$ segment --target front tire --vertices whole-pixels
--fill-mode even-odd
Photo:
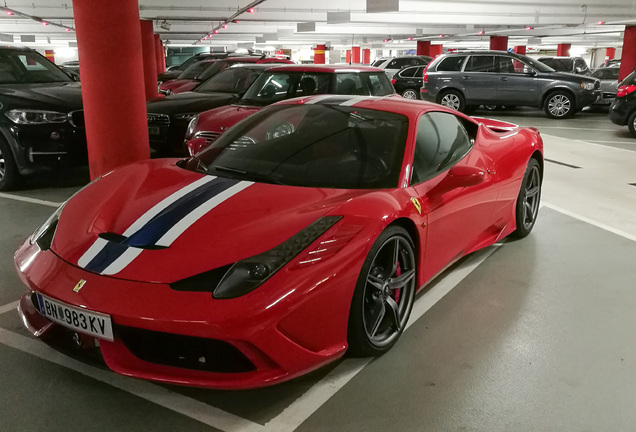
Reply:
[[[463,112],[466,108],[465,100],[462,94],[455,90],[446,90],[439,98],[438,103],[442,105],[457,111]]]
[[[0,191],[5,191],[12,190],[18,187],[20,178],[16,163],[14,159],[13,154],[7,143],[0,137]]]
[[[402,93],[402,97],[406,99],[419,99],[419,94],[413,89],[407,89]]]
[[[372,246],[364,263],[355,288],[349,315],[348,335],[349,353],[355,356],[375,356],[383,354],[394,345],[402,333],[409,318],[414,301],[417,276],[416,256],[412,239],[404,228],[397,226],[390,226],[380,234]]]
[[[531,158],[528,164],[517,200],[515,215],[516,225],[516,229],[511,235],[512,237],[523,238],[530,234],[536,222],[540,203],[542,179],[540,167],[536,159]]]
[[[548,95],[544,102],[544,111],[548,117],[555,119],[560,119],[570,117],[575,114],[575,105],[573,97],[568,93],[564,91],[556,91]]]
[[[636,111],[634,111],[630,116],[627,123],[629,130],[632,135],[632,136],[636,137]]]

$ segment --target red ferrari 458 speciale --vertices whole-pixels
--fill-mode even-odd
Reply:
[[[195,154],[196,142],[190,144],[193,158],[151,160],[129,164],[99,178],[62,205],[17,251],[14,264],[29,289],[18,304],[21,317],[32,334],[50,343],[94,355],[117,373],[163,382],[230,389],[260,387],[291,379],[342,357],[347,352],[357,356],[376,356],[393,347],[406,325],[417,290],[456,259],[512,235],[523,238],[532,230],[538,213],[543,170],[542,140],[537,130],[497,121],[469,117],[436,104],[393,97],[322,96],[290,100],[268,107],[235,125],[208,147]]]

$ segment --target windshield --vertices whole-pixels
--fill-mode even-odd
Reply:
[[[235,93],[242,94],[255,81],[258,76],[262,73],[263,69],[253,69],[245,67],[234,67],[225,70],[212,77],[200,85],[195,91],[206,93],[212,92],[231,93]]]
[[[535,69],[540,72],[554,72],[555,70],[549,66],[539,61],[525,55],[521,55],[519,54],[514,57],[519,57],[522,61],[531,66]]]
[[[214,76],[224,69],[227,69],[230,64],[224,61],[217,61],[211,66],[206,69],[198,78],[200,81],[204,81]]]
[[[21,83],[40,83],[63,82],[72,82],[72,79],[67,75],[58,67],[47,59],[36,52],[32,51],[19,51],[8,50],[4,51],[0,51],[0,84]]]
[[[267,72],[260,75],[256,81],[250,87],[239,103],[241,104],[262,106],[286,99],[296,97],[330,93],[330,78],[335,74],[323,73],[281,72]]]
[[[573,71],[573,59],[569,58],[546,58],[539,60],[543,63],[554,69],[555,71],[568,72]]]
[[[271,183],[310,187],[360,189],[397,187],[403,158],[409,119],[400,114],[338,105],[295,104],[291,105],[273,105],[249,117],[232,128],[189,163],[187,167],[204,165],[208,174]]]
[[[596,70],[591,76],[597,78],[604,80],[618,80],[619,70],[619,68],[604,68]]]
[[[190,80],[195,78],[202,74],[202,73],[213,65],[213,62],[206,61],[202,61],[193,64],[181,73],[176,79],[186,79]]]

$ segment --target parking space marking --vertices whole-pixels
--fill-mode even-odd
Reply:
[[[62,203],[53,202],[51,201],[32,198],[26,197],[10,194],[4,193],[0,193],[0,198],[12,199],[13,200],[31,203],[43,205],[58,208]]]
[[[139,397],[215,428],[228,432],[259,432],[265,430],[262,425],[247,420],[191,398],[187,397],[146,381],[134,379],[117,374],[111,371],[99,369],[71,358],[52,349],[40,341],[0,328],[0,343],[64,367]]]
[[[552,204],[544,202],[543,205],[548,208],[571,217],[595,226],[602,229],[612,233],[623,237],[636,242],[636,236],[627,232],[621,230],[582,215]]]
[[[371,362],[372,358],[365,359],[346,359],[330,373],[289,406],[280,414],[265,425],[266,432],[290,432],[296,429]],[[498,248],[492,246],[476,252],[467,257],[458,267],[441,278],[432,279],[433,286],[416,300],[409,320],[406,326],[406,330],[481,264]]]
[[[18,302],[19,301],[15,301],[8,304],[1,306],[0,307],[0,315],[11,311],[16,309]]]
[[[574,127],[552,126],[541,126],[537,127],[541,130],[542,129],[552,129],[573,130],[585,130],[590,131],[609,132],[614,132],[618,129],[608,129],[590,128]]]

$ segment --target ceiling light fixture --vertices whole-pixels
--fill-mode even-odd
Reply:
[[[486,31],[482,30],[478,32],[478,35],[482,36],[483,34],[484,36],[485,32]]]
[[[606,23],[603,21],[599,21],[595,24],[599,25],[603,25]]]
[[[527,26],[526,25],[525,30],[531,30],[535,28],[531,26]]]

